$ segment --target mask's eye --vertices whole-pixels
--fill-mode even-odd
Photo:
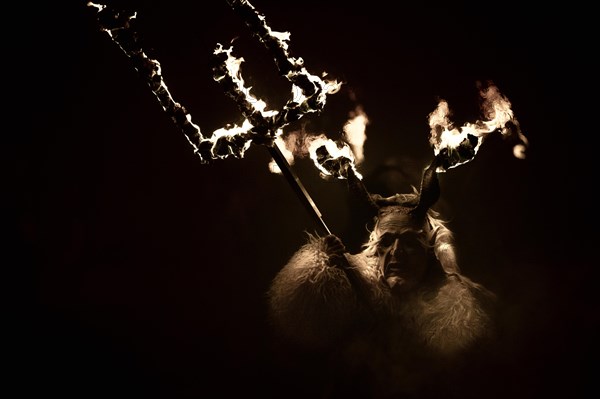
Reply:
[[[415,254],[423,250],[424,246],[417,235],[409,234],[405,234],[399,235],[386,233],[381,236],[377,245],[377,251],[381,256],[394,247],[399,251],[409,255]],[[397,245],[396,240],[398,240]]]
[[[378,246],[378,250],[385,250],[392,246],[394,244],[396,237],[392,235],[388,234],[384,234],[380,239],[377,245]]]
[[[418,252],[418,251],[423,249],[424,247],[423,243],[420,241],[418,237],[414,236],[409,236],[403,241],[403,245],[405,249],[405,250],[408,254],[412,254]]]

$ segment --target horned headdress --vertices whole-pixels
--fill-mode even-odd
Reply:
[[[419,220],[423,219],[430,208],[436,203],[440,196],[440,187],[437,172],[438,168],[443,164],[445,158],[441,153],[437,155],[427,168],[423,172],[421,179],[420,187],[416,193],[396,194],[387,197],[370,193],[352,165],[351,160],[343,156],[335,157],[328,152],[324,145],[316,150],[317,160],[320,166],[332,176],[341,179],[346,179],[350,193],[354,196],[370,216],[375,217],[392,211],[405,213]]]

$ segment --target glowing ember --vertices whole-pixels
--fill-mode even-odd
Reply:
[[[482,99],[481,109],[485,120],[469,123],[459,128],[455,128],[449,118],[450,114],[448,103],[444,100],[440,101],[436,109],[429,116],[429,125],[431,129],[430,142],[434,150],[434,155],[441,154],[444,162],[436,171],[442,172],[470,161],[474,158],[483,142],[491,132],[499,131],[505,137],[517,135],[520,142],[513,149],[513,154],[521,159],[525,157],[525,152],[528,141],[521,131],[518,122],[514,117],[510,102],[501,94],[496,86],[490,83],[488,87],[480,90],[480,95]]]

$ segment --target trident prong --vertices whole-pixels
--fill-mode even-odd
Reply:
[[[241,158],[252,142],[267,146],[273,159],[302,203],[313,217],[325,234],[331,234],[316,205],[282,153],[275,140],[284,127],[310,113],[319,113],[325,105],[326,95],[336,91],[337,83],[327,82],[316,76],[308,73],[301,58],[291,57],[287,51],[289,38],[284,34],[272,31],[261,14],[246,0],[227,0],[234,11],[239,14],[255,36],[263,43],[273,56],[279,72],[292,83],[292,97],[280,111],[264,112],[257,104],[264,104],[250,94],[239,74],[239,65],[242,61],[231,56],[231,48],[224,50],[220,44],[214,52],[213,78],[222,85],[226,94],[235,101],[246,120],[243,126],[224,129],[226,134],[215,132],[210,138],[205,138],[185,108],[173,99],[163,78],[160,63],[146,56],[139,41],[137,32],[131,27],[137,15],[121,13],[108,8],[104,5],[89,2],[88,6],[97,8],[98,24],[133,62],[135,68],[148,84],[165,112],[182,131],[203,163],[231,156]]]

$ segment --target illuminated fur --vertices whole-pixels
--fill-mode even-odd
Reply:
[[[308,243],[295,253],[286,266],[276,276],[268,293],[272,320],[282,333],[297,342],[316,347],[325,347],[341,337],[350,337],[363,326],[375,323],[386,329],[402,329],[396,334],[400,340],[406,334],[428,350],[443,355],[453,354],[466,349],[477,340],[489,333],[491,320],[486,307],[493,299],[493,295],[482,286],[461,275],[456,260],[452,234],[434,211],[429,210],[423,230],[423,240],[431,249],[431,266],[425,279],[416,290],[400,296],[391,292],[378,268],[375,247],[378,237],[375,228],[362,252],[354,255],[344,254],[350,266],[358,271],[363,286],[367,287],[367,300],[361,300],[341,267],[332,265],[332,259],[322,239],[310,236]]]

